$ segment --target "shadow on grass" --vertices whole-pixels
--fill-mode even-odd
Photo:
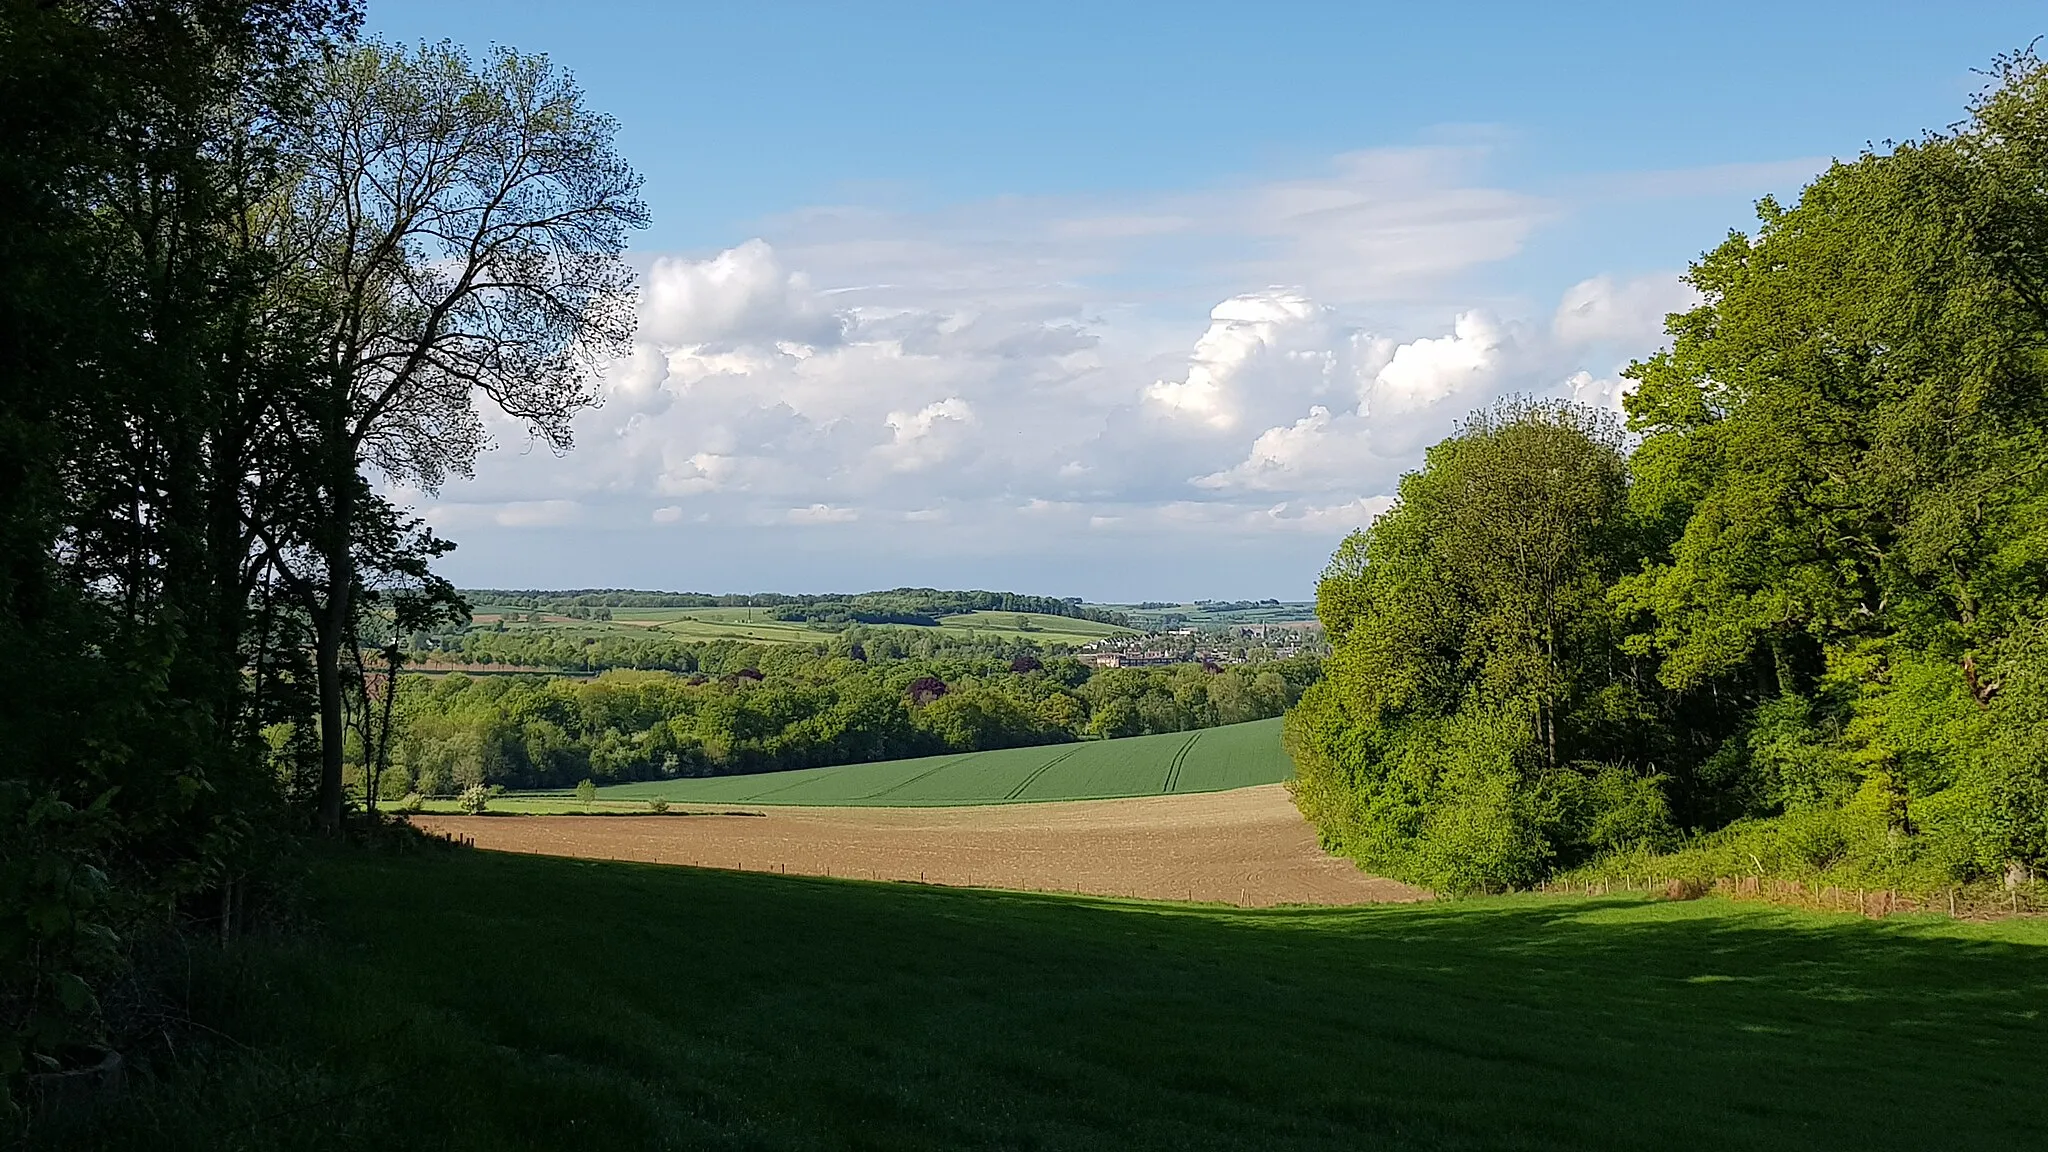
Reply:
[[[279,944],[201,977],[194,1012],[240,1042],[188,1056],[77,1140],[144,1138],[157,1147],[395,1147],[1072,1148],[1933,1148],[2041,1146],[2048,1134],[2037,1062],[2048,1036],[2048,931],[2039,923],[1874,922],[1709,900],[1683,904],[1545,897],[1352,909],[1244,910],[474,853],[407,861],[336,855],[316,869],[322,937]]]

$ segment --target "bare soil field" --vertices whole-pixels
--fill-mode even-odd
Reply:
[[[540,854],[883,880],[1267,906],[1282,904],[1340,905],[1425,899],[1427,891],[1362,873],[1350,862],[1325,855],[1284,789],[1276,784],[1220,792],[1102,800],[944,808],[769,807],[623,816],[417,816],[414,823],[430,831],[469,837],[480,848]]]

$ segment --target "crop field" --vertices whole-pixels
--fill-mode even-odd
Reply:
[[[83,1131],[47,1134],[49,1147],[187,1149],[973,1149],[1800,1150],[2026,1149],[2048,1146],[2039,1054],[2048,1048],[2048,922],[1961,923],[1922,916],[1875,921],[1710,899],[1681,903],[1529,896],[1356,908],[1242,909],[734,872],[449,849],[399,856],[331,848],[315,854],[307,880],[314,930],[256,939],[230,963],[194,948],[182,1009],[208,1028],[125,1093],[79,1113]]]
[[[656,625],[654,629],[664,635],[686,640],[735,640],[756,643],[815,643],[827,639],[827,635],[802,623],[772,621],[713,620],[685,617]]]
[[[939,630],[958,635],[970,634],[983,637],[1026,638],[1042,642],[1078,645],[1111,636],[1135,634],[1133,629],[1107,623],[1046,614],[993,611],[979,611],[942,617]]]
[[[1271,719],[1190,732],[1010,749],[761,774],[625,784],[598,789],[600,800],[641,802],[658,797],[673,803],[715,804],[728,803],[816,806],[950,806],[1103,798],[1214,791],[1285,781],[1294,771],[1280,743],[1280,720]]]

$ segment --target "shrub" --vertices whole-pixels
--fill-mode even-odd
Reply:
[[[576,798],[583,808],[587,810],[592,807],[597,797],[597,788],[593,780],[586,778],[579,783],[575,790]]]
[[[459,810],[470,815],[481,815],[487,811],[489,802],[496,790],[489,786],[478,784],[465,789],[458,798],[457,802]]]
[[[667,812],[670,806],[668,801],[661,797],[652,797],[647,802],[649,811],[656,814],[662,814]]]

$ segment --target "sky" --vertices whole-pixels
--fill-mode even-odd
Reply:
[[[472,478],[400,496],[460,546],[442,565],[461,586],[819,592],[915,585],[994,588],[1105,601],[1308,597],[1331,550],[1387,506],[1400,478],[1471,411],[1519,394],[1618,406],[1624,366],[1662,346],[1662,316],[1695,302],[1680,276],[1690,259],[1751,220],[1759,196],[1791,198],[1832,160],[1959,121],[1991,58],[2048,31],[2039,4],[1851,4],[887,3],[578,4],[370,0],[368,35],[545,53],[619,122],[618,149],[643,175],[653,221],[627,255],[639,274],[640,322],[632,355],[603,367],[602,404],[577,417],[575,449],[558,456],[502,419]]]

